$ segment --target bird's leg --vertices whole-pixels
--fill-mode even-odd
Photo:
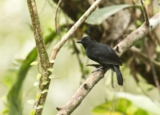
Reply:
[[[114,81],[113,74],[113,70],[111,73],[111,80],[112,88],[114,88]]]
[[[93,73],[99,71],[103,71],[104,73],[103,66],[100,67],[95,70],[91,72]]]

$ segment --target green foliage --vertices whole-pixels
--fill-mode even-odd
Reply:
[[[12,71],[9,70],[3,78],[2,81],[6,86],[10,88],[15,81],[15,79],[14,79],[17,73],[16,74],[16,70],[12,70]]]
[[[140,109],[139,109],[133,114],[136,115],[149,115],[147,112]]]
[[[132,115],[148,115],[150,114],[145,111],[139,108],[132,104],[132,102],[123,98],[121,98],[117,101],[107,101],[107,102],[96,107],[92,110],[93,114],[96,115],[106,115],[110,114],[115,115],[125,115],[123,114]]]
[[[136,24],[138,28],[139,27],[142,25],[142,22],[139,20],[136,20]]]
[[[9,110],[9,115],[22,115],[22,91],[23,83],[28,72],[31,66],[29,65],[36,59],[37,55],[37,52],[35,47],[28,55],[26,59],[23,61],[21,66],[17,73],[17,80],[16,78],[15,82],[11,88],[7,96],[8,100]],[[56,35],[56,33],[55,32],[51,32],[50,35],[45,38],[45,44],[50,43]]]
[[[9,92],[7,96],[8,100],[9,108],[9,115],[22,115],[22,90],[21,90],[23,83],[24,80],[30,67],[30,63],[34,61],[37,56],[37,53],[35,47],[29,54],[26,59],[23,63],[20,69],[19,70],[18,75],[17,73],[17,78],[15,82]]]
[[[9,111],[7,110],[9,109],[6,109],[2,111],[2,113],[3,115],[7,115]]]
[[[110,6],[103,8],[99,9],[95,11],[89,16],[85,22],[92,25],[99,25],[100,24],[105,20],[112,15],[125,8],[136,7],[140,7],[138,6],[131,5],[127,4],[123,4],[125,5],[116,5]]]
[[[153,113],[153,115],[159,115],[160,114],[158,102],[154,102],[154,101],[147,97],[142,95],[135,95],[127,93],[124,93],[120,92],[122,93],[118,93],[117,97],[122,98],[124,98],[130,101],[131,102],[133,102],[131,103],[137,107],[137,108],[141,108],[143,110],[147,112]]]
[[[146,6],[150,4],[151,2],[151,0],[145,0],[144,3]]]
[[[30,115],[35,115],[35,110],[32,110],[30,113]]]
[[[138,40],[140,41],[136,41],[134,44],[136,47],[142,49],[144,45],[144,40]]]

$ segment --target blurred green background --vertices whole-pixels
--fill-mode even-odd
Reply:
[[[115,74],[113,75],[114,79],[114,88],[112,88],[111,83],[112,71],[110,70],[106,73],[104,78],[96,85],[83,101],[79,107],[73,112],[73,115],[144,115],[160,115],[160,95],[156,86],[152,83],[147,82],[145,78],[141,74],[137,72],[138,82],[135,81],[134,76],[128,63],[133,60],[128,57],[127,61],[122,57],[124,63],[121,70],[125,80],[123,87],[118,86],[117,83]],[[25,62],[26,58],[35,46],[34,36],[32,29],[30,16],[27,5],[27,1],[23,0],[1,0],[0,5],[0,66],[0,111],[2,115],[8,115],[10,112],[10,104],[12,100],[7,101],[7,95],[19,76],[23,78],[23,73],[19,74],[20,69]],[[92,29],[94,26],[85,24],[81,27],[62,48],[58,54],[57,59],[56,57],[53,73],[54,77],[51,82],[48,95],[43,112],[44,115],[54,115],[57,113],[56,106],[64,106],[80,85],[95,68],[84,66],[89,63],[95,63],[87,58],[82,47],[76,44],[76,40],[87,34],[96,37]],[[65,12],[62,6],[58,13],[58,34],[55,33],[55,24],[56,0],[54,2],[50,0],[45,1],[43,0],[37,0],[37,6],[43,35],[47,42],[46,46],[48,54],[50,55],[53,47],[75,22],[74,18]],[[19,99],[22,100],[22,105],[18,104],[23,107],[23,115],[28,115],[34,106],[27,103],[28,100],[34,100],[36,96],[37,88],[32,85],[37,81],[36,77],[38,73],[38,65],[34,66],[29,66],[27,72],[27,66],[23,71],[26,76],[22,86],[18,86],[21,93]],[[134,25],[133,30],[137,28],[139,23],[137,22],[143,23],[142,19],[143,15],[137,11],[138,18],[136,21],[130,18],[130,24]],[[121,4],[126,4],[130,3],[130,0],[123,0],[118,3],[105,0],[101,5],[100,8],[107,7],[105,3],[109,2],[111,6]],[[158,0],[153,0],[153,15],[157,13],[160,9],[157,5]],[[80,9],[76,17],[78,19],[86,10],[84,3]],[[156,45],[154,54],[157,55],[156,61],[159,61],[159,45]],[[109,44],[113,46],[122,40],[113,40],[110,36]],[[128,26],[123,31],[123,35],[128,34],[131,30],[128,22]],[[142,49],[144,46],[143,42],[136,43],[138,48]],[[69,0],[68,4],[73,2],[78,5],[81,2],[77,0]],[[12,92],[9,96],[19,96],[16,92]],[[111,33],[113,32],[107,31],[111,28],[107,25],[107,29],[105,34]],[[104,41],[102,36],[95,39],[99,41]],[[113,14],[108,21],[109,24],[113,19]],[[134,0],[134,3],[139,4],[139,1]],[[136,8],[129,8],[130,14],[132,9],[138,9]],[[76,53],[75,46],[78,50],[80,53]],[[31,56],[36,56],[34,51]],[[80,63],[77,57],[79,57],[82,63]],[[88,4],[94,2],[90,0]],[[122,56],[127,57],[127,53]],[[141,59],[138,60],[141,65]],[[18,101],[15,97],[14,101]],[[14,114],[11,115],[18,115],[18,113]],[[152,0],[148,2],[151,4]],[[160,29],[156,29],[155,32],[159,30]],[[63,1],[67,4],[66,0]],[[36,57],[35,60],[39,61]],[[102,33],[104,34],[104,28]],[[97,28],[99,28],[99,24]],[[122,39],[122,32],[121,37]]]

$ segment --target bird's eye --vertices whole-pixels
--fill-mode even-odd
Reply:
[[[90,38],[87,38],[86,41],[90,41]]]

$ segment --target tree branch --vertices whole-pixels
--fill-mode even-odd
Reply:
[[[33,115],[41,115],[42,113],[44,104],[47,96],[47,92],[49,88],[50,81],[49,76],[51,73],[52,72],[48,71],[49,70],[47,69],[52,67],[52,64],[49,62],[49,58],[47,52],[45,48],[45,44],[44,43],[42,34],[39,20],[36,4],[35,0],[27,0],[28,6],[30,13],[33,29],[35,38],[36,46],[38,52],[39,60],[41,61],[39,61],[41,69],[40,73],[41,75],[41,77],[39,81],[39,87],[37,95],[36,101],[34,105],[34,110],[31,111]]]
[[[104,75],[102,71],[97,71],[99,72],[96,72],[90,75],[86,81],[84,82],[73,96],[67,103],[64,107],[57,107],[58,112],[59,111],[57,115],[70,115],[78,106],[90,91],[95,85],[100,80],[104,77]]]
[[[65,106],[61,107],[57,107],[58,112],[57,115],[68,115],[76,109],[85,97],[91,90],[96,84],[99,81],[103,78],[103,72],[102,74],[101,70],[90,75],[87,79],[80,87],[71,98],[67,103]],[[149,20],[151,28],[147,27],[145,23],[141,25],[138,29],[134,31],[130,34],[122,41],[116,46],[114,48],[117,54],[120,56],[126,51],[137,41],[141,39],[152,30],[160,23],[159,17],[160,19],[160,13],[158,13]]]
[[[39,89],[37,96],[37,99],[34,106],[34,110],[31,111],[32,114],[37,115],[41,115],[43,110],[44,105],[47,95],[47,94],[49,87],[50,81],[49,76],[51,73],[48,69],[52,67],[53,65],[53,63],[50,63],[49,60],[43,41],[43,36],[42,36],[40,24],[37,11],[36,4],[35,0],[27,0],[28,6],[30,12],[33,28],[35,37],[36,45],[38,52],[40,60],[40,65],[42,70],[41,71],[41,75],[42,77],[40,78]],[[84,21],[95,9],[100,3],[103,0],[97,0],[84,14],[76,23],[61,40],[54,48],[52,53],[50,57],[51,60],[56,58],[56,56],[61,47],[62,47],[69,38],[75,31]]]
[[[56,58],[57,54],[62,46],[64,45],[69,38],[78,28],[79,26],[80,28],[80,26],[86,19],[96,8],[103,0],[96,0],[92,5],[80,18],[72,27],[62,38],[54,47],[50,57],[51,60],[54,60]]]
[[[149,28],[150,23],[149,25],[149,20],[148,15],[146,9],[142,0],[140,0],[141,2],[143,12],[146,24],[146,26],[148,26]]]
[[[58,11],[59,7],[62,1],[63,0],[59,0],[57,6],[55,16],[55,29],[56,33],[58,33],[58,29],[57,25],[58,21],[57,23]]]
[[[160,18],[159,20],[160,16],[160,13],[157,13],[156,15],[152,17],[149,21],[150,25],[150,27],[148,27],[144,24],[146,23],[144,23],[137,29],[130,34],[122,41],[116,46],[114,48],[118,55],[120,56],[126,51],[137,41],[141,39],[147,34],[151,31],[160,23]]]

